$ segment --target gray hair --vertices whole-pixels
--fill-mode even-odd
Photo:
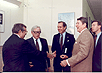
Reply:
[[[35,25],[35,26],[32,27],[31,31],[34,31],[34,29],[39,28],[40,28],[40,32],[41,30],[40,26]]]

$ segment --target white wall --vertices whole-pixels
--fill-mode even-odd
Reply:
[[[10,4],[6,3],[1,0],[0,3],[0,10],[3,10],[5,13],[5,23],[4,21],[5,28],[5,32],[4,33],[0,33],[0,46],[2,46],[7,39],[12,33],[12,31],[11,33],[13,25],[17,22],[23,22],[23,8],[21,4],[21,7],[13,6]]]
[[[94,20],[94,17],[90,8],[86,0],[83,0],[82,5],[83,3],[83,10],[82,8],[83,13],[82,11],[84,17],[86,17],[86,11],[88,15],[88,23],[90,23],[92,22],[89,22],[89,18],[90,16],[91,20]]]
[[[26,7],[24,9],[24,23],[27,24],[29,33],[27,34],[26,38],[27,38],[31,37],[31,35],[30,31],[31,27],[35,25],[39,25],[40,26],[42,30],[41,37],[43,37],[47,39],[49,45],[53,44],[52,43],[53,35],[59,32],[57,31],[58,17],[58,13],[66,13],[75,12],[75,22],[76,24],[76,19],[80,17],[81,15],[82,17],[82,0],[24,0],[25,2]],[[75,38],[77,38],[79,34],[76,29],[76,26],[75,28]]]
[[[81,16],[86,16],[86,12],[88,13],[88,17],[89,15],[93,21],[94,18],[88,5],[86,1],[87,0],[24,0],[24,4],[22,3],[20,7],[5,6],[7,5],[3,4],[0,2],[0,10],[6,11],[5,12],[5,31],[4,33],[0,33],[0,45],[2,45],[12,33],[11,34],[12,27],[15,22],[23,22],[26,26],[27,24],[27,28],[29,32],[28,33],[25,38],[26,39],[31,37],[32,36],[30,32],[31,31],[31,27],[35,25],[39,25],[40,26],[42,31],[41,36],[42,37],[47,39],[49,45],[53,44],[52,43],[53,35],[59,32],[57,31],[58,17],[58,13],[66,13],[75,12],[75,26],[76,24],[77,18],[79,18]],[[77,31],[76,26],[75,29],[75,35],[74,33],[76,40],[79,34]],[[23,3],[23,0],[22,1]]]

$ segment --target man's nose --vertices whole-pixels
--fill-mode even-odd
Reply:
[[[77,23],[75,26],[77,27]]]

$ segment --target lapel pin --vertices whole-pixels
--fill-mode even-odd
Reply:
[[[66,41],[69,42],[69,40]]]
[[[69,38],[68,36],[67,38]]]

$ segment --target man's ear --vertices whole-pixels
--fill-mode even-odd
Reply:
[[[98,26],[101,28],[101,25]]]
[[[65,25],[64,29],[65,27],[65,31],[67,27]]]
[[[84,25],[85,28],[87,24],[86,23],[82,24]]]
[[[19,30],[18,33],[21,33],[23,31]]]

